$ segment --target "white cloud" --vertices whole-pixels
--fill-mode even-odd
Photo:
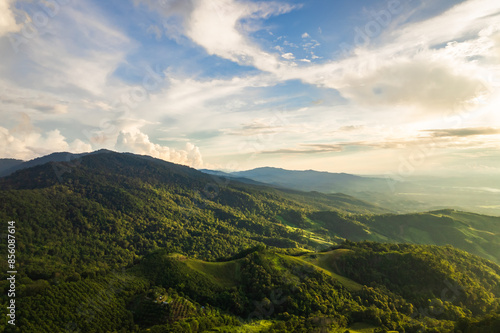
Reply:
[[[31,124],[31,120],[27,115],[23,115],[22,121],[15,127],[11,129],[0,127],[0,155],[4,158],[13,158],[27,160],[42,156],[53,152],[68,151],[75,153],[88,152],[92,150],[92,147],[78,139],[73,140],[70,144],[57,128],[51,131],[43,132]]]
[[[68,111],[68,103],[62,100],[53,94],[43,93],[39,91],[27,89],[23,89],[7,83],[0,80],[0,104],[2,107],[11,111],[17,111],[24,112],[33,110],[45,114],[66,114]]]
[[[20,44],[4,51],[8,61],[0,67],[2,77],[24,87],[62,95],[66,93],[81,96],[86,94],[92,96],[109,94],[109,78],[123,60],[127,51],[134,47],[134,43],[124,34],[111,25],[99,10],[89,3],[76,3],[75,6],[61,6],[55,15],[48,18],[48,23],[38,27],[28,38],[21,32],[13,35]],[[18,75],[21,70],[24,75]],[[78,27],[76,30],[70,27]]]
[[[344,87],[338,87],[344,96],[356,102],[371,105],[418,105],[423,110],[431,113],[448,109],[453,109],[474,98],[487,89],[478,79],[442,62],[416,58],[411,61],[399,60],[383,67],[378,68],[370,73],[364,73],[360,75],[351,74],[343,78]]]
[[[281,57],[288,60],[291,60],[295,59],[295,55],[294,57],[293,53],[285,53],[281,55]]]
[[[220,111],[228,111],[233,107],[241,105],[241,102],[237,100],[237,96],[243,93],[245,89],[263,87],[275,84],[274,78],[268,75],[262,74],[258,75],[245,77],[235,77],[227,80],[219,79],[204,80],[202,81],[189,78],[169,76],[168,87],[160,93],[152,95],[150,104],[144,107],[150,109],[150,115],[194,115],[198,115],[194,117],[189,117],[191,122],[196,121],[207,108],[210,103],[220,103],[219,106],[226,105],[225,109]]]
[[[12,7],[15,1],[13,0],[2,0],[0,3],[0,37],[9,33],[18,32],[22,27],[16,23],[15,15],[12,10]]]
[[[500,77],[498,51],[500,28],[497,22],[500,18],[500,3],[484,0],[470,0],[456,6],[436,17],[420,22],[408,24],[385,31],[369,45],[356,47],[347,58],[313,66],[289,68],[278,73],[282,80],[299,79],[306,83],[336,89],[345,97],[359,105],[399,107],[404,106],[417,109],[419,113],[430,115],[465,104],[469,105],[471,101],[495,93],[486,76]]]
[[[275,55],[267,53],[251,42],[245,35],[244,28],[240,23],[241,19],[245,18],[252,19],[265,18],[292,10],[294,6],[273,2],[261,3],[239,2],[232,0],[221,0],[216,3],[212,1],[206,0],[199,2],[192,12],[187,25],[186,35],[198,44],[204,47],[208,53],[217,55],[241,64],[252,65],[264,71],[274,71],[279,67],[279,63]]]
[[[169,29],[168,18],[179,17],[183,20],[175,24],[181,26],[185,35],[202,47],[209,53],[245,65],[251,65],[266,72],[274,72],[281,66],[278,55],[266,52],[248,38],[248,33],[259,29],[256,21],[292,11],[297,6],[273,1],[263,2],[258,2],[227,0],[211,1],[213,0],[183,1],[175,0],[156,3],[150,0],[135,0],[135,4],[145,3],[152,9],[160,12],[166,18],[164,22],[168,30],[173,30],[177,34],[179,28]]]
[[[177,150],[169,147],[156,144],[150,141],[149,136],[136,129],[136,130],[121,131],[118,137],[116,145],[116,150],[123,151],[139,154],[144,154],[171,162],[197,168],[203,167],[203,160],[199,148],[188,142],[186,145],[184,150]]]
[[[311,36],[306,32],[302,34],[301,37],[305,39],[305,38],[309,38]]]

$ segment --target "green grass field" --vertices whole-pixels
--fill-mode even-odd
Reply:
[[[205,275],[212,281],[218,285],[224,287],[230,287],[237,286],[239,278],[238,274],[239,270],[239,261],[237,260],[226,262],[207,262],[200,260],[194,259],[190,259],[185,262],[188,267],[201,273]]]

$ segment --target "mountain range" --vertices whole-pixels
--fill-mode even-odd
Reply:
[[[492,176],[444,177],[428,176],[361,176],[343,173],[320,172],[312,170],[299,171],[268,167],[264,167],[245,171],[225,172],[204,169],[200,171],[210,174],[241,179],[245,179],[283,188],[287,188],[304,191],[316,191],[324,193],[344,193],[386,208],[399,213],[411,213],[432,210],[451,208],[485,214],[500,216],[500,188],[495,187],[495,180],[500,183],[500,179],[492,178]]]
[[[6,175],[0,178],[0,220],[5,231],[9,220],[16,222],[16,260],[20,310],[15,332],[115,332],[199,332],[208,331],[231,332],[418,332],[496,332],[500,326],[500,218],[450,209],[405,214],[346,194],[294,189],[284,185],[287,172],[266,169],[235,174],[210,174],[150,157],[103,150],[88,154],[56,153],[30,162],[2,161]],[[364,181],[361,176],[336,175],[344,188]],[[284,174],[284,178],[256,179],[259,172],[268,175],[273,172]],[[0,305],[6,315],[7,299],[3,292]],[[305,183],[314,172],[310,171],[296,181]],[[6,291],[9,286],[3,272],[1,286]],[[1,261],[0,266],[7,273],[7,261]],[[11,326],[1,323],[0,329],[11,330]],[[379,179],[368,178],[368,182],[378,183]]]

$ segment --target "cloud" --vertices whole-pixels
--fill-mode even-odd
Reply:
[[[0,94],[0,103],[8,105],[7,108],[12,108],[12,106],[16,106],[21,107],[21,109],[35,110],[45,114],[64,114],[68,112],[68,103],[59,99],[56,97],[49,94],[43,94],[39,92],[9,87],[5,84],[0,83],[0,86],[3,86],[3,90]]]
[[[344,132],[348,132],[361,130],[365,128],[365,126],[363,125],[347,125],[339,128],[338,131]]]
[[[258,2],[227,0],[211,1],[213,0],[186,1],[182,0],[164,1],[158,4],[151,0],[135,0],[136,4],[145,4],[153,10],[160,12],[163,16],[167,31],[174,31],[174,35],[180,32],[178,28],[168,29],[171,25],[169,20],[173,17],[180,17],[181,21],[173,21],[176,25],[182,27],[183,34],[202,47],[209,53],[235,62],[242,65],[249,65],[268,72],[275,72],[280,66],[278,55],[266,52],[250,40],[249,33],[259,29],[257,21],[289,12],[298,7],[293,5],[273,1],[263,2]]]
[[[275,79],[267,75],[261,74],[257,75],[244,77],[236,77],[229,79],[219,79],[197,80],[179,76],[169,75],[168,82],[168,86],[161,93],[157,94],[151,95],[150,108],[150,115],[157,113],[175,115],[197,114],[196,119],[188,119],[192,122],[199,118],[200,114],[210,108],[210,106],[216,104],[219,109],[230,111],[239,109],[246,105],[245,99],[248,99],[248,95],[241,96],[248,88],[260,88],[269,86],[275,84]]]
[[[495,16],[500,7],[483,0],[472,0],[455,6],[440,16],[419,22],[401,25],[398,20],[369,45],[359,45],[350,57],[312,66],[307,58],[300,59],[301,67],[294,63],[280,61],[280,58],[293,61],[295,57],[292,52],[283,53],[282,46],[274,47],[282,54],[267,53],[249,39],[249,33],[256,29],[252,21],[286,13],[297,7],[277,2],[239,2],[232,0],[218,2],[202,0],[180,6],[176,1],[167,2],[168,11],[163,11],[164,16],[178,15],[183,17],[184,34],[211,54],[245,65],[250,65],[276,76],[278,81],[299,79],[306,83],[337,90],[346,98],[359,105],[416,107],[421,115],[431,115],[442,110],[454,109],[490,92],[490,88],[478,74],[482,65],[480,61],[470,61],[471,57],[482,56],[492,53],[494,34],[485,32],[484,28],[493,26],[495,19],[487,16]],[[303,45],[309,50],[319,45],[315,40]],[[285,40],[284,45],[297,47]],[[302,38],[311,38],[306,31]],[[312,59],[319,58],[313,54]],[[438,25],[442,29],[434,29]]]
[[[49,23],[40,27],[28,38],[22,33],[14,34],[20,44],[9,50],[10,64],[0,69],[3,78],[7,78],[12,82],[20,86],[46,92],[51,92],[60,96],[66,93],[79,96],[94,97],[108,93],[111,87],[110,82],[113,73],[124,58],[127,51],[136,45],[126,35],[111,25],[100,9],[88,2],[71,5],[61,6],[53,17],[48,17]]]
[[[0,155],[4,158],[13,158],[27,160],[57,151],[70,151],[74,153],[88,152],[92,150],[91,146],[78,139],[73,140],[70,144],[57,128],[56,129],[45,132],[35,127],[31,124],[31,119],[25,113],[21,121],[16,127],[9,129],[0,126]]]
[[[337,152],[341,152],[343,149],[341,145],[333,144],[302,144],[300,148],[293,148],[285,149],[285,148],[273,150],[269,150],[260,152],[262,154],[315,154],[322,153]]]
[[[161,29],[156,25],[150,25],[147,29],[146,31],[147,33],[152,35],[155,36],[156,40],[161,40],[163,33]]]
[[[496,128],[486,127],[477,127],[475,128],[470,128],[448,129],[443,129],[423,130],[423,132],[428,132],[431,136],[436,137],[467,137],[471,136],[490,135],[495,135],[500,134],[500,129]]]
[[[197,168],[203,167],[203,160],[199,148],[188,142],[186,145],[184,150],[177,150],[169,147],[156,144],[150,141],[149,136],[138,130],[131,130],[127,131],[120,131],[115,148],[119,151],[131,152],[138,154],[144,154],[171,162]]]
[[[378,107],[409,107],[415,109],[421,115],[432,115],[439,111],[454,109],[463,104],[493,93],[492,87],[486,78],[489,74],[499,78],[498,57],[500,27],[498,23],[500,16],[500,3],[486,0],[470,0],[457,5],[437,16],[423,21],[408,23],[396,20],[379,35],[366,45],[357,45],[349,53],[328,62],[305,67],[283,68],[277,73],[282,80],[299,79],[306,83],[337,90],[354,104]]]
[[[221,0],[217,2],[207,0],[199,2],[192,12],[187,25],[186,35],[198,44],[205,48],[207,52],[244,65],[251,65],[265,71],[274,71],[279,67],[279,63],[275,55],[267,53],[250,41],[246,34],[255,28],[248,24],[244,25],[241,23],[242,19],[253,20],[268,18],[274,15],[282,14],[293,10],[294,6],[288,4],[273,2],[237,2],[233,0]]]
[[[13,10],[12,12],[12,7],[15,1],[16,0],[2,0],[0,3],[0,37],[10,33],[18,32],[22,27],[16,23],[16,19]]]
[[[245,124],[239,128],[235,129],[226,129],[221,131],[226,135],[243,136],[250,136],[269,135],[273,135],[283,130],[283,126],[278,126],[263,119],[257,119],[249,123]]]
[[[392,64],[378,68],[371,73],[358,76],[347,76],[344,80],[345,87],[339,88],[344,96],[361,104],[374,105],[416,105],[431,113],[437,110],[453,109],[466,102],[486,92],[487,88],[482,81],[441,62],[422,59],[414,59],[410,61],[404,60],[396,61]]]

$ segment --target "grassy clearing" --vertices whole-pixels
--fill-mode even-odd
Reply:
[[[195,259],[190,259],[185,262],[188,267],[201,273],[205,275],[209,278],[215,283],[223,287],[232,287],[238,285],[239,277],[239,273],[238,275],[240,265],[239,260],[237,260],[226,262],[207,262]]]
[[[333,277],[339,281],[344,287],[351,291],[356,291],[361,289],[362,285],[352,280],[337,273],[336,266],[335,262],[337,258],[351,251],[347,249],[339,249],[323,253],[307,254],[302,256],[303,260],[312,264],[326,271]]]
[[[357,291],[361,289],[362,285],[335,272],[331,265],[328,264],[329,261],[325,260],[323,256],[327,255],[335,257],[336,256],[341,255],[341,252],[335,253],[331,253],[339,250],[337,250],[325,253],[320,253],[308,254],[298,257],[294,257],[286,256],[288,260],[291,260],[298,264],[305,265],[311,265],[336,279],[338,281],[346,288],[351,291]]]

